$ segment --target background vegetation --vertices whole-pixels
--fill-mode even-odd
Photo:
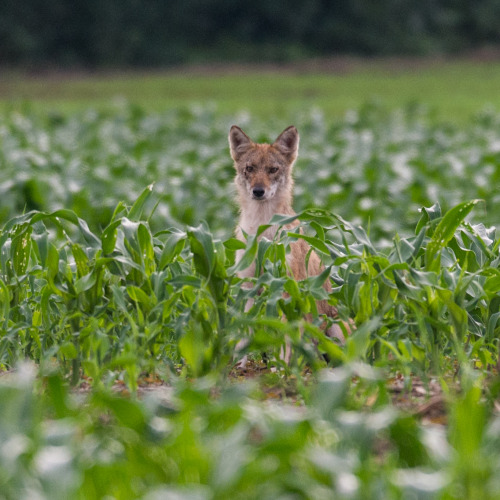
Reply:
[[[96,74],[74,73],[59,73],[31,75],[13,71],[0,73],[0,110],[23,110],[24,103],[28,100],[30,109],[46,114],[67,114],[91,108],[112,112],[124,100],[139,106],[146,113],[199,105],[205,107],[209,104],[230,117],[240,111],[262,119],[275,121],[281,116],[277,128],[285,128],[307,109],[318,108],[329,118],[342,120],[346,113],[369,102],[386,109],[402,108],[412,103],[424,108],[431,118],[439,123],[464,124],[483,111],[500,108],[500,66],[495,61],[476,61],[464,58],[455,60],[434,60],[398,59],[374,62],[360,59],[342,59],[325,66],[323,62],[277,68],[267,67],[230,66],[200,70],[185,68],[176,72],[105,72]]]
[[[396,0],[333,2],[319,0],[283,2],[258,0],[236,3],[229,0],[212,0],[208,2],[196,0],[149,1],[122,0],[90,1],[78,4],[67,0],[32,0],[21,2],[5,0],[0,15],[0,64],[27,65],[43,68],[48,64],[93,67],[112,66],[116,67],[133,66],[146,67],[212,60],[257,60],[280,61],[315,56],[346,54],[374,55],[447,53],[499,43],[499,6],[495,0],[482,0],[473,4],[446,0],[417,2],[410,0]]]

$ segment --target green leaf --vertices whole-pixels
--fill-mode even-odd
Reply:
[[[143,290],[135,286],[130,285],[126,288],[129,296],[134,301],[142,304],[146,307],[148,311],[152,309],[157,303],[155,295],[150,296],[146,294]]]
[[[214,266],[215,260],[213,239],[211,234],[203,224],[195,228],[191,227],[187,230],[187,234],[191,250],[193,254],[195,266],[198,273],[207,278],[209,277],[212,272]]]
[[[72,210],[62,209],[51,213],[35,213],[31,220],[32,224],[38,221],[47,220],[62,219],[72,223],[79,228],[87,243],[93,248],[100,248],[101,244],[100,240],[95,234],[91,232],[86,221],[78,217]]]
[[[254,261],[256,257],[258,248],[258,241],[257,236],[253,235],[249,235],[247,240],[246,249],[239,261],[236,262],[236,264],[228,269],[228,274],[234,274],[240,271],[247,269]]]
[[[137,235],[138,240],[145,269],[146,275],[150,276],[156,269],[155,257],[153,245],[152,236],[149,230],[145,224],[140,224],[138,228]]]
[[[78,352],[74,344],[70,342],[64,342],[59,348],[59,354],[65,358],[70,360],[75,359],[78,357]]]
[[[288,236],[297,239],[303,239],[308,243],[315,249],[327,255],[330,253],[328,248],[324,242],[318,238],[305,235],[304,234],[288,232]]]
[[[132,221],[138,221],[140,218],[146,202],[149,198],[153,190],[154,182],[144,189],[135,202],[131,208],[128,214],[128,218]]]
[[[422,230],[428,223],[441,218],[442,215],[441,210],[439,203],[436,203],[430,207],[422,207],[421,211],[422,215],[417,225],[415,230],[415,234],[419,234]]]
[[[114,221],[105,229],[101,235],[102,248],[104,255],[108,255],[114,251],[117,238],[117,229],[121,223],[121,219]]]
[[[366,358],[370,345],[371,336],[378,328],[380,324],[380,318],[374,317],[362,324],[357,326],[353,333],[349,335],[346,341],[346,351],[348,360],[357,360]]]
[[[15,272],[18,276],[22,276],[26,273],[28,266],[31,247],[31,226],[20,226],[12,240],[11,250],[13,267]]]
[[[454,235],[456,230],[470,212],[481,200],[473,200],[471,201],[462,203],[456,206],[447,212],[436,228],[432,237],[427,246],[426,253],[426,266],[427,270],[437,272],[440,266],[441,249],[445,248]]]
[[[174,261],[174,259],[180,255],[185,245],[186,240],[187,236],[185,232],[174,230],[167,239],[165,243],[160,257],[159,264],[159,268],[160,270],[164,269],[167,265]]]
[[[246,243],[236,238],[231,238],[225,241],[224,242],[224,246],[229,250],[236,250],[245,249],[246,247]]]
[[[77,268],[77,276],[82,277],[89,273],[89,265],[88,267],[89,260],[87,256],[81,246],[77,244],[72,244],[71,249]]]
[[[4,281],[0,278],[0,300],[3,320],[6,321],[8,320],[10,312],[10,306],[11,296],[9,290]]]
[[[83,276],[75,281],[74,285],[76,294],[79,294],[91,289],[96,283],[96,272],[91,272]]]

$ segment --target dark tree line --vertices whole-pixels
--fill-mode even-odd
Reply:
[[[82,2],[71,0],[2,0],[0,7],[0,64],[10,65],[145,66],[154,66],[206,60],[254,60],[283,61],[300,57],[345,54],[371,55],[449,53],[500,42],[500,0],[324,0],[158,0],[86,0]]]

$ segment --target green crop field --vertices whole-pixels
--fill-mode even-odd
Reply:
[[[28,76],[13,72],[0,74],[0,109],[19,107],[26,100],[33,101],[35,108],[45,111],[71,112],[93,106],[108,107],[116,100],[124,99],[149,110],[164,110],[195,103],[215,103],[218,109],[230,114],[240,109],[264,118],[299,112],[303,109],[318,106],[329,116],[341,117],[347,111],[369,101],[374,101],[389,108],[400,107],[416,102],[423,103],[442,121],[465,121],[488,107],[500,108],[500,63],[493,61],[408,59],[381,61],[365,61],[353,59],[320,61],[313,65],[273,67],[264,70],[250,66],[231,68],[217,66],[167,72],[135,73],[114,73],[90,75],[75,73],[51,73]]]
[[[385,75],[335,77],[335,81],[354,94],[351,102],[329,97],[331,79],[297,76],[266,82],[275,90],[259,100],[259,86],[236,78],[179,79],[175,93],[165,90],[177,77],[145,79],[136,90],[125,81],[117,94],[127,99],[112,100],[117,88],[104,80],[77,80],[37,88],[34,81],[24,82],[17,90],[2,80],[2,96],[30,97],[34,102],[4,102],[0,121],[0,499],[36,498],[315,499],[500,499],[500,378],[498,372],[500,300],[500,115],[486,105],[499,104],[491,86],[499,70],[485,66],[449,83],[449,90],[386,94],[387,101],[362,89],[382,89]],[[295,167],[295,202],[303,232],[279,231],[274,242],[250,237],[245,245],[232,237],[237,214],[226,135],[234,122],[257,140],[273,140],[283,128],[293,122],[301,133],[300,155]],[[297,282],[288,276],[286,256],[291,242],[304,237],[325,263],[325,273]],[[315,300],[326,298],[338,308],[341,319],[353,318],[357,327],[342,346],[324,335]],[[244,247],[244,263],[255,259],[259,273],[243,288],[234,254]],[[248,370],[235,369],[235,345],[247,338]],[[278,357],[286,338],[292,344],[292,361],[286,366]],[[411,87],[423,89],[440,73],[436,67]],[[460,88],[472,90],[465,104],[451,102]],[[333,290],[328,296],[321,285],[330,279]],[[283,225],[290,220],[277,215],[274,222]],[[324,93],[309,95],[313,85]],[[301,80],[304,93],[295,94]]]

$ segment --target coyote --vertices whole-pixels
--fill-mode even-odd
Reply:
[[[255,143],[237,126],[233,125],[230,130],[229,137],[230,150],[236,171],[235,183],[237,188],[240,211],[239,223],[236,229],[236,237],[245,242],[244,234],[256,234],[258,226],[268,224],[274,214],[295,215],[292,205],[293,187],[292,169],[298,153],[299,139],[298,131],[294,126],[290,126],[281,133],[272,145]],[[323,269],[320,259],[304,240],[300,239],[290,244],[290,253],[287,257],[287,262],[295,279],[302,280],[309,276],[318,275]],[[337,309],[323,300],[317,304],[319,314],[325,314],[330,317],[337,317]],[[339,325],[333,324],[326,333],[331,337],[345,341],[342,329]],[[278,230],[278,226],[271,226],[260,235],[272,240]],[[255,275],[255,263],[239,273],[239,277],[251,277]],[[300,224],[296,219],[284,229],[291,229]],[[331,292],[331,284],[328,279],[324,285],[326,291]],[[288,345],[284,360],[289,362],[290,350]],[[238,261],[245,250],[239,250],[237,256]],[[307,268],[305,258],[310,251]],[[344,323],[347,333],[350,329],[348,324]],[[251,307],[251,302],[247,307]]]

